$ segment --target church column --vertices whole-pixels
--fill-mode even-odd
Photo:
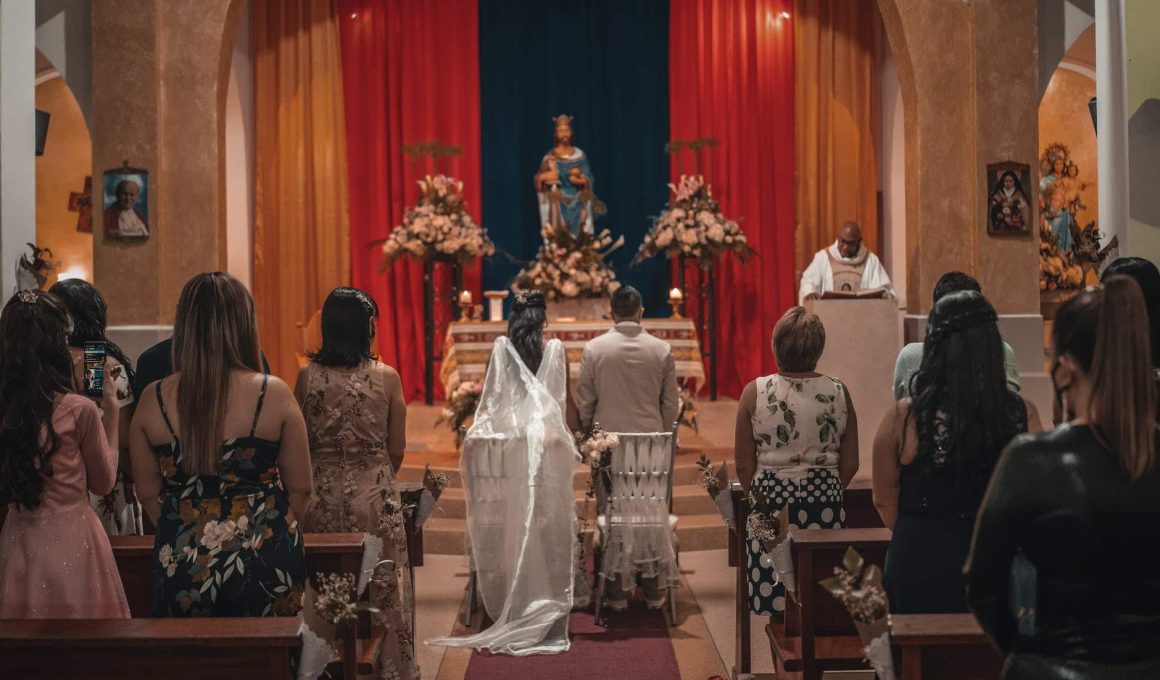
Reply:
[[[16,262],[21,254],[28,252],[27,243],[36,243],[35,145],[35,4],[27,0],[0,0],[0,91],[3,95],[0,99],[0,290],[3,296],[0,306],[6,303],[16,289]]]
[[[1099,200],[1098,213],[1098,224],[1106,243],[1114,237],[1118,237],[1121,252],[1129,252],[1127,223],[1129,204],[1127,87],[1126,80],[1124,26],[1124,0],[1101,0],[1095,4],[1096,58],[1098,181]]]

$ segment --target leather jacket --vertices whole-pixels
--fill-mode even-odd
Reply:
[[[995,645],[1008,656],[1004,678],[1113,678],[1160,677],[1160,472],[1157,465],[1133,483],[1124,472],[1117,457],[1102,444],[1092,427],[1064,425],[1052,432],[1037,436],[1024,435],[1014,440],[1000,459],[981,507],[966,568],[968,604]],[[1030,588],[1011,575],[1016,556],[1032,565]]]

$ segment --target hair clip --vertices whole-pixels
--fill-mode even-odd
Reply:
[[[17,293],[17,297],[19,301],[25,304],[36,304],[40,298],[34,290],[24,290]]]

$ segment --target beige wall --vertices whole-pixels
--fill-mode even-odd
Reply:
[[[1087,185],[1081,193],[1085,207],[1078,212],[1076,219],[1080,227],[1098,219],[1097,143],[1095,130],[1088,105],[1096,90],[1095,81],[1062,65],[1052,77],[1040,104],[1039,113],[1039,124],[1040,154],[1048,145],[1059,142],[1069,147],[1071,159],[1076,163],[1079,171],[1078,181]],[[1033,174],[1038,182],[1042,174],[1037,165],[1033,163]]]
[[[225,269],[225,207],[224,110],[232,41],[242,4],[239,0],[107,0],[93,5],[93,161],[95,185],[103,170],[120,166],[124,161],[151,171],[150,240],[140,243],[104,242],[98,234],[94,249],[95,281],[109,300],[111,324],[169,324],[182,286],[190,276],[201,271]]]
[[[49,248],[59,265],[58,273],[68,271],[91,282],[93,269],[92,234],[78,232],[76,228],[79,213],[68,211],[70,193],[83,191],[85,177],[91,172],[92,152],[89,131],[80,108],[65,80],[58,76],[42,82],[36,89],[36,108],[51,114],[44,154],[36,159],[36,241],[38,246]],[[49,278],[47,286],[56,281],[56,275]]]
[[[925,313],[931,304],[929,293],[938,277],[952,268],[974,273],[1001,314],[1039,314],[1038,238],[994,240],[986,235],[986,164],[1010,159],[1037,164],[1037,119],[1036,0],[977,0],[971,3],[912,0],[878,0],[891,49],[897,64],[903,96],[906,141],[907,307],[911,313]]]
[[[1157,183],[1160,178],[1160,158],[1157,154],[1160,136],[1160,116],[1156,116],[1157,101],[1151,101],[1147,116],[1141,109],[1147,101],[1160,99],[1160,41],[1156,36],[1156,27],[1160,25],[1160,3],[1155,0],[1127,0],[1125,4],[1125,35],[1127,63],[1127,110],[1129,118],[1142,117],[1137,120],[1138,129],[1129,134],[1129,154],[1141,153],[1131,159],[1130,194],[1131,213],[1128,228],[1128,250],[1121,254],[1144,257],[1160,263],[1160,221],[1157,217],[1156,201]]]

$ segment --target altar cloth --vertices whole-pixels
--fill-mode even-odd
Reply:
[[[446,333],[440,377],[446,394],[450,394],[463,381],[482,381],[495,339],[507,333],[507,321],[468,321],[450,323]],[[691,319],[647,318],[640,323],[645,330],[668,343],[672,347],[678,381],[686,383],[695,395],[705,383],[705,372],[695,325]],[[579,378],[580,363],[585,343],[613,328],[610,320],[551,320],[544,332],[545,339],[558,338],[564,343],[568,358],[570,376],[574,382]]]

